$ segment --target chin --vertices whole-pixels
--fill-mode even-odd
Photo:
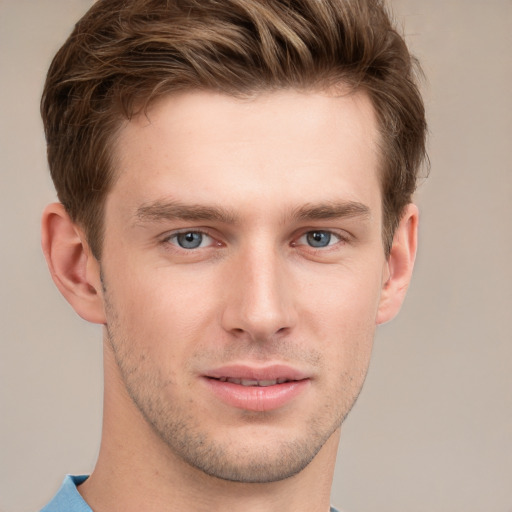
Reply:
[[[322,446],[315,448],[305,447],[303,443],[294,443],[286,442],[277,447],[269,446],[261,446],[250,449],[244,448],[237,450],[230,446],[229,453],[217,447],[211,447],[207,450],[193,453],[182,454],[182,458],[190,465],[210,476],[231,482],[246,483],[268,483],[281,481],[290,478],[304,470],[314,458]]]
[[[338,429],[340,425],[339,421],[332,422],[329,426],[313,421],[299,433],[286,431],[277,432],[268,426],[254,425],[248,429],[243,428],[235,429],[222,439],[217,438],[211,433],[188,424],[188,428],[178,431],[175,423],[171,429],[158,429],[160,437],[174,455],[193,468],[209,476],[230,482],[249,483],[268,483],[281,481],[290,478],[304,470],[313,460],[325,444]]]

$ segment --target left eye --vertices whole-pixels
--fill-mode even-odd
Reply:
[[[204,247],[211,244],[212,240],[209,236],[204,233],[196,231],[190,231],[186,232],[183,232],[172,235],[168,240],[184,249],[194,249]]]
[[[340,241],[340,237],[333,233],[328,231],[311,231],[306,233],[299,238],[299,243],[315,248],[322,248],[330,246]]]

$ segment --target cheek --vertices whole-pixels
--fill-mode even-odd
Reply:
[[[325,359],[336,373],[348,371],[352,368],[363,368],[367,366],[373,344],[381,287],[381,277],[378,271],[367,266],[363,271],[349,271],[345,269],[339,269],[324,279],[315,281],[315,286],[311,284],[307,295],[303,301],[299,317],[303,319],[303,327],[308,330],[307,336],[311,336],[320,343],[324,352],[330,356]]]
[[[310,280],[302,293],[302,307],[306,315],[320,319],[320,327],[333,328],[342,332],[350,331],[357,340],[357,333],[362,333],[368,330],[368,325],[374,327],[379,304],[382,286],[382,279],[381,274],[375,266],[361,264],[353,267],[334,267]]]
[[[199,332],[204,332],[214,315],[210,290],[205,276],[188,277],[181,272],[173,271],[169,268],[153,268],[141,272],[142,265],[136,269],[132,267],[118,268],[108,276],[106,283],[110,299],[116,312],[118,329],[122,329],[125,337],[129,338],[130,342],[153,352],[158,351],[162,357],[168,357],[186,349],[188,339],[196,339]]]

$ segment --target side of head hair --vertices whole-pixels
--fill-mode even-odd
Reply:
[[[394,230],[415,189],[419,167],[425,156],[426,125],[423,104],[415,82],[415,63],[402,38],[394,28],[382,1],[375,0],[99,0],[76,25],[73,32],[55,57],[49,70],[41,103],[41,109],[47,141],[49,166],[59,198],[74,221],[83,226],[93,253],[99,259],[101,254],[103,208],[106,196],[115,179],[113,147],[116,135],[122,123],[145,109],[155,99],[174,92],[193,89],[205,89],[241,96],[275,89],[328,90],[342,86],[346,90],[364,90],[371,98],[378,117],[381,138],[382,164],[381,174],[383,197],[385,249],[389,251]]]

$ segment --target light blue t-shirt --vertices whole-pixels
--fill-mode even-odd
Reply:
[[[85,501],[77,490],[77,486],[86,480],[88,477],[87,475],[77,476],[68,475],[57,493],[50,503],[43,508],[40,512],[92,512],[92,510]]]
[[[43,508],[40,512],[92,512],[92,510],[85,501],[77,490],[77,486],[86,480],[88,475],[76,476],[67,475],[60,489],[50,503]],[[332,506],[329,512],[338,512]]]

